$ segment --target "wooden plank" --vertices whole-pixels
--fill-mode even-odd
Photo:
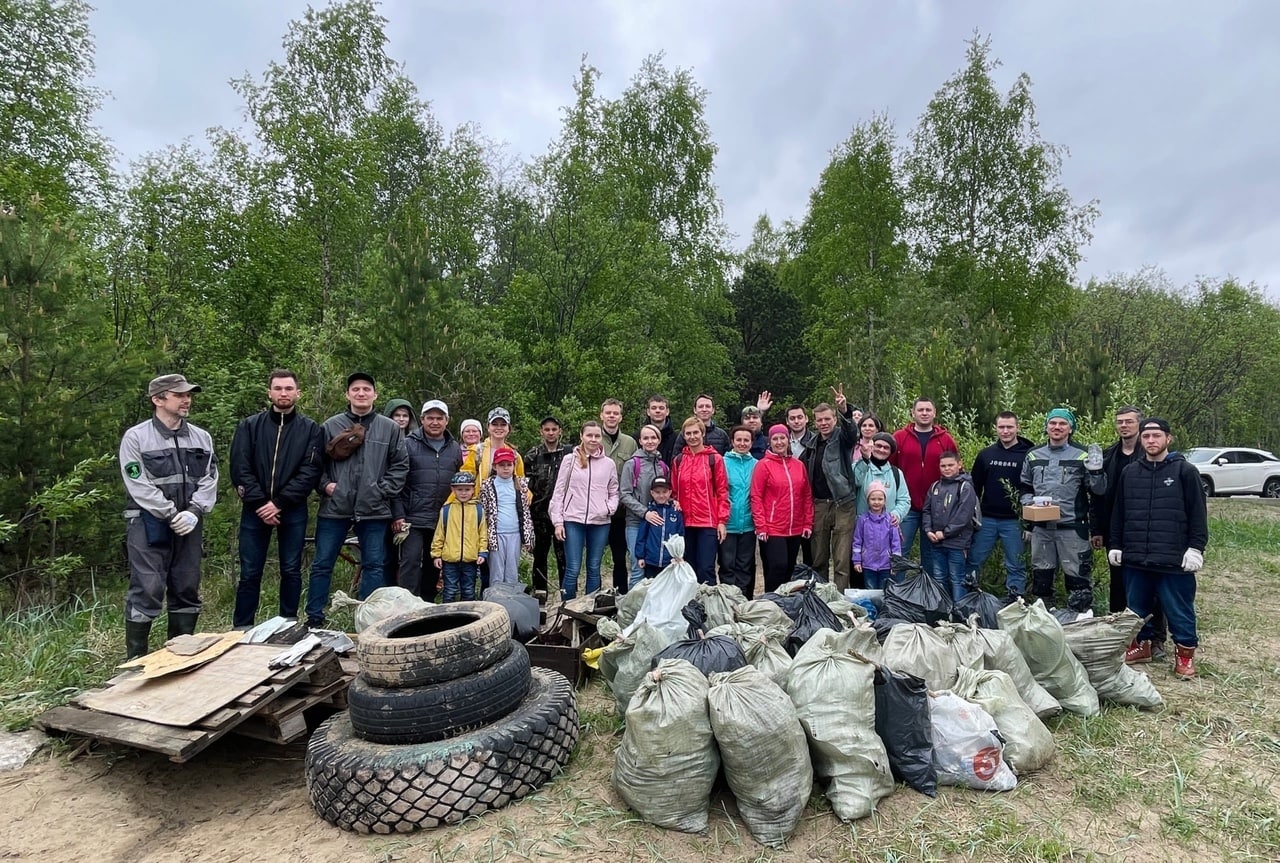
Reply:
[[[143,668],[142,676],[147,679],[160,677],[195,668],[208,663],[226,653],[242,639],[245,633],[241,631],[234,630],[221,634],[217,643],[202,651],[192,655],[182,656],[164,648],[117,666],[122,669]]]
[[[172,675],[150,680],[139,679],[123,681],[109,688],[82,696],[78,703],[95,710],[169,726],[189,726],[229,704],[277,673],[267,663],[281,651],[277,645],[237,645],[222,656],[186,674]]]
[[[194,729],[181,729],[74,707],[62,706],[47,711],[36,720],[41,729],[62,731],[165,754],[178,761],[184,760],[207,745],[209,733]]]
[[[248,737],[278,744],[287,744],[307,734],[307,723],[304,715],[300,713],[288,718],[284,723],[278,724],[266,722],[261,718],[256,716],[239,725],[234,729],[234,733]]]

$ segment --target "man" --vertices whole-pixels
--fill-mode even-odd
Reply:
[[[565,571],[565,554],[563,541],[556,539],[549,512],[549,506],[561,462],[572,450],[561,443],[562,428],[558,418],[549,415],[543,419],[540,425],[541,444],[529,450],[523,457],[532,498],[531,511],[535,537],[532,568],[532,583],[536,597],[545,598],[548,590],[548,552],[553,549],[557,567],[558,579],[563,578]]]
[[[1144,418],[1143,412],[1135,406],[1129,405],[1117,409],[1114,419],[1118,440],[1103,451],[1103,471],[1107,478],[1107,493],[1093,498],[1093,534],[1091,539],[1094,549],[1109,549],[1111,515],[1120,474],[1127,465],[1143,458],[1144,452],[1139,440],[1139,426]],[[1125,610],[1128,601],[1123,566],[1110,566],[1109,610],[1114,613]],[[1154,603],[1151,624],[1153,635],[1151,641],[1153,659],[1164,659],[1167,629],[1162,607],[1157,596]]]
[[[367,373],[356,371],[347,377],[348,409],[324,421],[325,455],[318,487],[321,494],[315,537],[315,555],[310,573],[306,609],[308,627],[323,628],[333,566],[352,527],[360,544],[361,570],[358,599],[365,599],[376,588],[383,586],[388,527],[393,517],[392,503],[403,489],[410,466],[403,436],[396,423],[374,410],[377,394],[374,378]]]
[[[635,454],[638,448],[635,438],[621,431],[623,405],[617,398],[608,398],[602,403],[600,418],[603,431],[603,448],[605,455],[613,460],[615,472],[620,475],[623,464]],[[619,506],[610,521],[609,544],[613,566],[613,584],[619,595],[627,591],[630,581],[630,568],[627,557],[629,551],[626,539],[626,519],[625,508]]]
[[[1100,449],[1088,453],[1071,442],[1070,438],[1076,427],[1076,418],[1070,410],[1060,407],[1048,412],[1046,424],[1047,444],[1029,450],[1019,478],[1023,489],[1021,504],[1028,507],[1036,496],[1049,497],[1061,510],[1057,522],[1034,522],[1031,534],[1032,566],[1032,593],[1052,605],[1056,569],[1060,566],[1063,572],[1068,607],[1077,612],[1089,611],[1093,602],[1091,571],[1093,550],[1089,537],[1089,494],[1100,495],[1107,491]]]
[[[903,554],[908,556],[921,524],[922,510],[925,504],[928,490],[940,477],[939,462],[942,453],[949,450],[958,452],[959,448],[950,434],[936,423],[936,407],[930,398],[920,397],[915,400],[911,412],[912,421],[894,433],[896,449],[892,462],[902,471],[910,492],[912,506],[901,526]],[[932,544],[924,534],[920,532],[920,564],[927,571],[932,572]]]
[[[1173,440],[1168,423],[1155,417],[1141,421],[1139,435],[1145,457],[1124,467],[1113,499],[1108,558],[1110,564],[1124,567],[1129,608],[1144,618],[1153,611],[1156,597],[1162,602],[1175,646],[1174,674],[1185,679],[1195,676],[1194,656],[1198,641],[1194,603],[1197,573],[1203,565],[1203,553],[1209,539],[1206,505],[1198,471],[1179,454],[1168,451]],[[1150,662],[1154,627],[1147,621],[1126,654],[1126,662]]]
[[[179,374],[167,374],[151,380],[146,391],[155,411],[151,418],[126,430],[119,448],[120,466],[126,492],[127,552],[131,577],[125,600],[125,626],[127,658],[146,655],[152,622],[167,608],[169,638],[194,632],[201,606],[199,594],[203,518],[216,504],[218,473],[212,438],[206,431],[187,422],[194,392],[202,390]]]
[[[769,440],[763,428],[763,414],[759,406],[748,406],[742,409],[741,417],[742,423],[752,435],[749,453],[756,460],[762,460],[768,450]]]
[[[814,499],[814,518],[811,539],[812,565],[824,578],[828,576],[829,563],[834,559],[834,582],[841,591],[851,586],[852,536],[856,520],[856,485],[853,478],[852,451],[857,439],[854,423],[842,384],[831,388],[835,396],[836,407],[821,402],[814,410],[814,419],[817,430],[815,442],[802,455]]]
[[[816,438],[816,433],[808,428],[809,422],[808,414],[803,406],[798,404],[792,404],[787,410],[785,419],[790,435],[792,455],[799,458],[808,447],[812,446]]]
[[[449,408],[443,400],[433,399],[423,403],[420,413],[420,426],[408,435],[405,441],[408,469],[405,486],[392,501],[392,533],[401,537],[399,585],[429,602],[434,602],[441,574],[430,553],[440,509],[450,494],[452,477],[460,470],[463,459],[461,446],[448,432]]]
[[[694,405],[694,414],[705,426],[703,444],[714,449],[722,456],[730,449],[731,442],[726,431],[715,424],[713,418],[715,411],[713,399],[710,395],[704,393],[697,396]]]
[[[297,375],[286,368],[270,372],[267,393],[270,407],[242,420],[236,428],[231,446],[230,469],[232,483],[242,505],[238,537],[240,572],[232,624],[241,629],[253,628],[260,599],[261,582],[272,533],[276,534],[280,576],[279,615],[286,618],[297,618],[302,588],[301,565],[308,521],[308,499],[320,475],[323,452],[323,433],[319,425],[296,408],[299,390]]]
[[[646,423],[652,424],[660,430],[659,454],[663,462],[670,466],[675,454],[682,442],[681,436],[673,427],[670,420],[670,410],[668,401],[664,396],[655,394],[650,397],[646,404],[646,412],[642,425]]]
[[[1020,435],[1018,418],[1012,411],[1004,411],[996,415],[994,426],[998,440],[979,452],[973,464],[972,479],[980,504],[981,525],[976,530],[969,553],[968,569],[977,579],[998,538],[1002,546],[1005,569],[1005,587],[1009,598],[1020,596],[1026,592],[1026,568],[1023,560],[1024,546],[1020,521],[1013,505],[1027,489],[1020,487],[1022,466],[1034,443]]]

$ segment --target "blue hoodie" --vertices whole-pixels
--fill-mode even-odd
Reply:
[[[653,525],[646,519],[642,519],[633,552],[636,559],[644,561],[646,569],[653,567],[664,568],[671,562],[671,556],[664,545],[665,540],[676,535],[683,536],[685,529],[683,514],[670,501],[665,504],[650,502],[646,512],[655,512],[663,517],[663,525],[659,527]]]

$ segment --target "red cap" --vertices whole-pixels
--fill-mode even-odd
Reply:
[[[503,446],[495,450],[493,456],[493,464],[506,463],[515,463],[516,459],[516,454],[511,448]]]

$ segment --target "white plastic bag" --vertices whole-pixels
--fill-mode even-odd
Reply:
[[[995,670],[975,670],[964,668],[959,672],[955,690],[956,694],[987,711],[991,716],[1005,742],[1004,757],[1017,774],[1021,775],[1041,768],[1051,760],[1056,749],[1053,735],[1029,706],[1023,701],[1009,676],[1003,672]]]
[[[939,784],[967,787],[979,790],[1008,791],[1016,788],[1017,778],[1003,758],[1003,745],[994,720],[984,709],[966,701],[949,690],[928,693],[934,748],[934,759]]]
[[[694,569],[684,560],[685,542],[683,535],[669,537],[663,545],[672,556],[672,562],[652,581],[634,621],[623,630],[624,637],[630,635],[639,624],[646,622],[673,641],[685,639],[688,629],[688,623],[682,615],[682,609],[698,592],[698,583]]]
[[[344,608],[355,607],[354,620],[355,631],[359,633],[380,620],[433,605],[405,588],[396,586],[376,588],[364,601],[351,598],[342,591],[335,592],[330,602],[330,612]]]

